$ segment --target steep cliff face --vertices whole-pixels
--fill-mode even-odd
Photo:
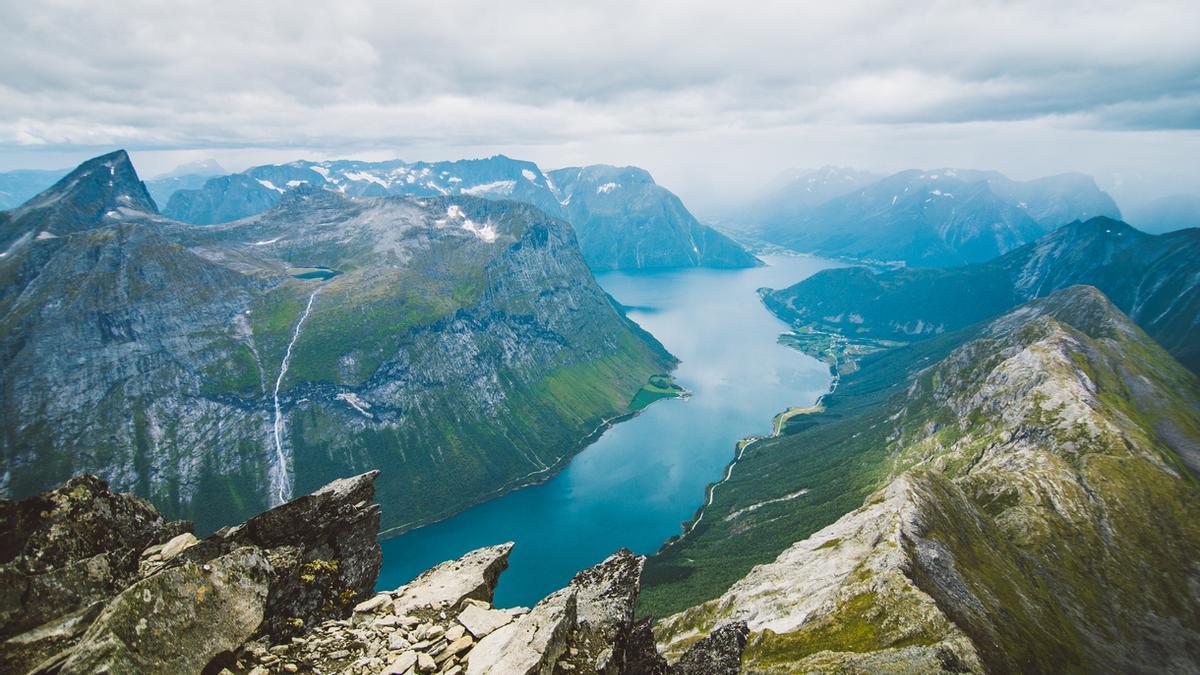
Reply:
[[[637,167],[592,166],[559,169],[550,173],[567,218],[575,228],[586,260],[594,270],[687,267],[700,266],[726,268],[752,267],[761,263],[739,245],[713,229],[700,223],[674,194],[656,184],[648,172]]]
[[[84,470],[147,497],[168,514],[192,518],[206,532],[340,477],[380,467],[391,469],[380,482],[386,527],[405,527],[448,515],[471,503],[548,476],[608,422],[630,412],[629,403],[651,375],[668,371],[674,362],[658,343],[621,315],[590,275],[568,225],[524,204],[463,197],[351,198],[325,190],[300,188],[263,215],[226,225],[200,227],[174,222],[131,206],[104,213],[87,228],[69,190],[37,198],[71,214],[76,229],[41,238],[46,222],[18,213],[25,240],[0,262],[0,356],[3,360],[3,494],[26,496]],[[65,178],[110,189],[117,197],[88,200],[105,205],[141,185],[99,160]]]
[[[718,598],[669,618],[656,633],[669,652],[677,651],[714,626],[734,620],[746,621],[752,633],[744,660],[748,673],[846,669],[921,672],[1183,671],[1195,669],[1200,637],[1200,572],[1193,564],[1200,550],[1200,484],[1200,427],[1195,419],[1200,393],[1196,380],[1093,288],[1073,287],[1021,307],[981,329],[976,336],[915,378],[904,393],[887,404],[884,486],[853,511],[755,569]]]

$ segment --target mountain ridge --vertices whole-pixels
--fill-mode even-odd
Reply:
[[[726,621],[745,620],[751,632],[743,664],[753,672],[897,668],[928,672],[1009,672],[1069,668],[1134,670],[1188,668],[1200,635],[1193,621],[1200,595],[1179,589],[1195,577],[1195,515],[1200,508],[1200,427],[1189,413],[1200,403],[1200,383],[1094,288],[1074,286],[1025,304],[975,329],[942,357],[907,378],[870,418],[888,426],[857,426],[884,449],[873,451],[880,477],[860,505],[756,568],[717,598],[666,619],[655,630],[668,655],[689,644],[695,632]],[[780,452],[788,437],[749,452],[742,480],[756,480],[755,454]],[[755,519],[763,522],[792,507],[782,503]],[[735,511],[737,503],[718,506],[710,520]],[[1144,522],[1157,522],[1160,532],[1145,533]]]
[[[1162,235],[1148,235],[1120,221],[1100,217],[1072,223],[992,261],[955,268],[872,271],[861,267],[824,271],[789,288],[765,293],[764,300],[771,311],[786,321],[840,333],[852,338],[899,340],[920,339],[988,318],[1020,303],[1078,283],[1096,285],[1190,369],[1200,368],[1196,344],[1200,337],[1194,320],[1200,313],[1194,291],[1200,279],[1190,263],[1200,252],[1200,230],[1184,230]]]

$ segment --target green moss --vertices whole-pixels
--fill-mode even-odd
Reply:
[[[779,634],[767,630],[753,637],[744,658],[758,667],[779,664],[795,663],[810,655],[823,651],[860,653],[892,648],[936,644],[942,637],[922,630],[899,633],[888,628],[889,617],[899,614],[884,603],[876,592],[868,591],[842,602],[833,613],[806,624],[797,632]]]
[[[306,563],[300,568],[299,578],[302,583],[309,584],[314,584],[321,580],[327,580],[336,576],[339,570],[339,560],[332,560],[316,559]]]

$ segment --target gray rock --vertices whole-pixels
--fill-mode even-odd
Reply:
[[[514,544],[510,542],[473,551],[454,561],[449,561],[428,570],[395,592],[396,596],[393,606],[396,615],[407,615],[419,609],[431,606],[457,608],[466,598],[491,602],[500,573],[508,566],[508,556]]]
[[[503,611],[481,608],[473,604],[468,604],[459,615],[458,620],[475,638],[481,639],[495,630],[511,622],[514,618],[508,613]]]
[[[18,502],[0,501],[0,638],[5,638],[110,598],[136,578],[140,553],[146,548],[191,528],[189,522],[166,522],[150,503],[133,495],[114,494],[103,480],[86,475],[71,479],[53,491]]]
[[[749,633],[746,622],[736,622],[721,627],[690,647],[673,666],[671,671],[673,675],[736,675],[741,672],[741,661]]]
[[[253,545],[268,550],[271,564],[270,592],[263,631],[279,643],[327,619],[348,616],[359,599],[372,592],[381,563],[381,551],[377,538],[379,523],[379,506],[374,503],[374,480],[379,471],[372,471],[355,477],[337,480],[310,495],[304,496],[258,515],[239,527],[217,533],[182,552],[179,557],[201,561],[240,546]]]
[[[551,594],[541,601],[527,614],[516,621],[496,630],[481,640],[468,656],[468,675],[549,675],[567,647],[567,638],[576,621],[576,592],[569,587]]]
[[[130,586],[106,606],[82,638],[61,663],[59,673],[134,672],[199,672],[219,653],[235,649],[251,636],[262,622],[266,606],[270,565],[260,550],[245,546],[206,564],[188,563],[165,570]]]

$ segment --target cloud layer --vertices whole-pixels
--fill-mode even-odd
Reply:
[[[596,146],[639,138],[691,138],[708,133],[777,133],[781,131],[1027,122],[1099,131],[1200,129],[1200,2],[1174,2],[765,2],[749,5],[671,1],[549,2],[226,2],[0,2],[0,150],[84,148],[121,145],[137,149],[234,148],[313,148],[345,153],[383,147]]]

